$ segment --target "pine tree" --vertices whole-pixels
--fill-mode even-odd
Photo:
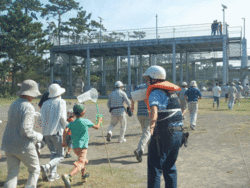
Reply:
[[[61,43],[62,27],[61,23],[61,19],[62,15],[72,10],[81,10],[82,8],[83,7],[79,7],[79,3],[78,3],[73,0],[50,0],[48,1],[52,4],[46,4],[45,7],[46,7],[43,11],[42,15],[43,17],[48,16],[46,20],[48,20],[51,15],[53,18],[58,17],[58,24],[57,31],[59,46]]]
[[[10,72],[12,80],[12,89],[16,86],[17,82],[21,82],[25,79],[32,79],[37,80],[41,79],[40,76],[37,76],[38,72],[42,70],[48,61],[47,59],[43,59],[43,57],[53,45],[49,43],[45,40],[46,33],[43,32],[42,28],[42,24],[38,22],[32,22],[32,18],[22,12],[20,4],[16,3],[7,10],[7,14],[0,16],[0,26],[1,30],[0,37],[0,50],[1,54],[7,55],[5,63],[8,63],[8,67],[10,68]],[[28,41],[29,45],[26,45]]]

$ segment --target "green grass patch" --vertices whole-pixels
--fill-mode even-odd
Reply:
[[[86,183],[82,183],[81,174],[79,171],[77,175],[73,176],[73,180],[71,183],[72,187],[84,187],[103,188],[132,187],[141,187],[141,184],[147,180],[139,178],[136,174],[133,169],[128,170],[124,168],[112,168],[113,176],[111,174],[109,166],[107,164],[103,165],[87,165],[87,172],[91,174]],[[65,187],[62,179],[57,180],[53,182],[43,182],[41,179],[41,173],[38,182],[37,187],[47,188],[54,187]],[[22,166],[20,170],[18,177],[18,184],[17,188],[24,187],[28,177],[27,167]],[[0,174],[0,187],[4,187],[3,186],[7,176],[7,167],[1,167]],[[71,172],[69,171],[73,168],[73,164],[72,167],[68,167],[58,166],[58,172],[60,175]]]
[[[243,99],[240,101],[240,105],[239,105],[236,103],[233,108],[233,110],[229,110],[227,104],[226,102],[225,104],[225,98],[221,98],[220,101],[219,109],[217,109],[217,105],[216,103],[214,108],[212,105],[213,105],[213,99],[204,99],[203,97],[203,99],[199,101],[198,106],[199,104],[198,110],[199,108],[199,114],[208,113],[214,113],[221,112],[226,114],[235,115],[249,115],[250,107],[250,100],[248,99]]]

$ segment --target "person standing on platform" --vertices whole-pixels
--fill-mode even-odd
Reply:
[[[240,103],[242,96],[243,88],[240,81],[239,83],[238,81],[238,85],[236,89],[237,89],[237,93],[236,102],[238,101],[238,105],[240,105]]]
[[[41,113],[41,125],[43,129],[43,135],[45,138],[46,143],[51,153],[50,158],[50,162],[46,164],[41,166],[42,177],[44,181],[52,182],[60,178],[60,176],[57,172],[57,165],[63,160],[64,156],[64,151],[62,147],[63,139],[63,134],[64,130],[68,124],[67,120],[67,116],[66,101],[61,98],[61,96],[66,90],[62,88],[57,84],[52,84],[49,88],[49,96],[50,100],[47,100],[43,105],[40,111]]]
[[[151,121],[147,110],[147,106],[144,100],[140,100],[142,101],[138,101],[137,119],[139,120],[141,127],[142,131],[142,135],[138,144],[138,146],[134,153],[138,162],[141,162],[142,160],[142,156],[144,152],[144,149],[151,136],[150,131],[150,121]],[[146,84],[141,84],[136,87],[135,90],[136,91],[138,90],[147,88],[147,84],[145,83]],[[134,102],[132,99],[132,105],[131,109],[133,113],[134,110]]]
[[[178,98],[179,96],[181,110],[182,110],[183,117],[185,120],[185,115],[187,107],[187,102],[184,97],[185,93],[188,89],[187,83],[185,82],[183,82],[182,85],[181,91],[179,92],[177,92]]]
[[[122,91],[123,84],[121,81],[117,81],[115,84],[115,90],[110,93],[109,98],[107,104],[108,109],[109,107],[109,111],[111,114],[111,123],[108,129],[107,140],[109,142],[111,141],[112,133],[112,131],[119,121],[121,125],[120,135],[118,141],[119,143],[126,142],[126,139],[124,138],[127,124],[126,115],[126,111],[124,106],[124,102],[126,103],[128,107],[131,107],[131,102],[124,91]]]
[[[247,83],[244,89],[245,98],[247,98],[248,100],[250,88],[248,84]]]
[[[236,90],[235,85],[232,81],[231,86],[228,91],[228,96],[229,98],[228,107],[231,111],[233,108],[237,93],[237,88]]]
[[[220,34],[221,36],[222,34],[222,23],[220,21],[218,27]],[[219,33],[218,32],[218,34],[219,34]]]
[[[217,104],[217,110],[219,107],[219,100],[221,93],[221,88],[219,87],[219,83],[216,83],[216,85],[213,89],[212,91],[213,93],[213,99],[214,97],[213,106],[213,108],[216,102]]]
[[[16,93],[20,98],[16,99],[10,106],[8,113],[8,120],[3,136],[2,141],[2,145],[1,150],[5,151],[8,171],[8,175],[5,181],[4,188],[14,188],[17,186],[17,182],[20,165],[21,161],[28,169],[29,175],[26,183],[25,188],[36,187],[40,172],[39,159],[35,148],[34,141],[42,141],[43,135],[40,133],[34,131],[34,120],[35,110],[31,103],[33,99],[41,94],[38,89],[38,86],[36,82],[32,80],[26,80],[22,82],[21,90]]]
[[[190,86],[188,90],[185,93],[184,97],[187,102],[188,100],[188,108],[190,115],[190,129],[195,130],[196,126],[197,115],[198,111],[198,100],[202,98],[202,95],[200,91],[197,87],[196,81],[194,80],[190,82]]]
[[[228,92],[230,87],[228,83],[227,83],[223,90],[225,93],[225,103],[229,102],[228,101]]]

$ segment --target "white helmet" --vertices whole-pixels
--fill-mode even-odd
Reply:
[[[141,76],[145,76],[143,77],[147,76],[151,77],[153,79],[160,79],[165,80],[166,78],[166,72],[164,68],[160,66],[155,65],[150,67],[146,70],[146,72]]]
[[[123,86],[123,83],[120,81],[116,81],[115,83],[115,87],[118,87],[119,88]]]
[[[184,82],[183,81],[182,86],[187,86],[187,84],[188,83]]]

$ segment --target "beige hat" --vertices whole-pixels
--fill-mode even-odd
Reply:
[[[18,96],[23,95],[31,96],[32,97],[36,97],[42,94],[40,92],[38,89],[38,85],[35,81],[31,80],[26,80],[22,82],[21,90],[20,90],[16,93]]]
[[[66,89],[65,91],[65,88],[61,88],[58,84],[54,83],[55,84],[51,84],[49,87],[49,96],[47,97],[52,98],[59,96],[64,93],[65,93]]]
[[[190,82],[190,86],[193,87],[197,87],[197,84],[195,80],[194,80]]]

